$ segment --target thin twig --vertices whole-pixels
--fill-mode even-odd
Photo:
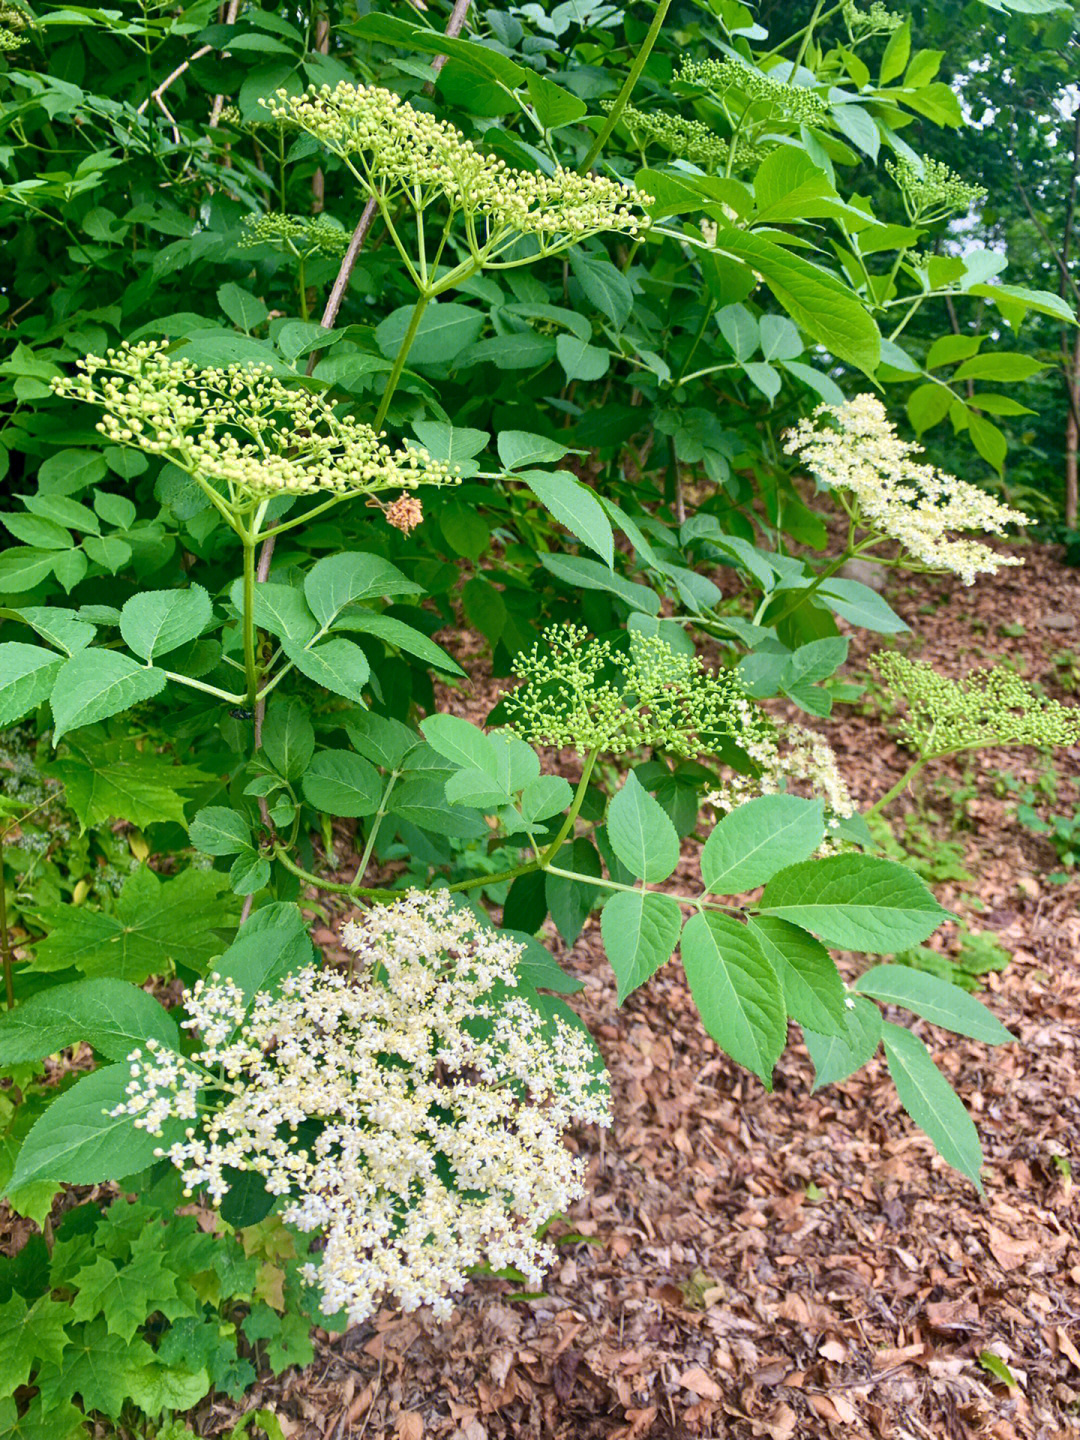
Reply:
[[[446,37],[452,39],[457,38],[461,33],[470,8],[471,0],[456,0],[445,30]],[[436,78],[447,61],[447,56],[441,54],[434,56],[431,66]],[[435,85],[434,78],[424,84],[422,93],[428,96],[434,95]]]
[[[209,128],[216,128],[219,122],[221,112],[224,107],[225,99],[224,94],[217,94],[214,98],[209,124]],[[230,0],[223,23],[230,26],[235,24],[238,16],[241,0]]]

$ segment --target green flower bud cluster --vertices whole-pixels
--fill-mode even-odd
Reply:
[[[691,59],[684,62],[677,78],[683,83],[701,87],[720,97],[734,89],[745,95],[752,104],[761,104],[782,112],[791,119],[810,125],[819,124],[826,118],[827,104],[816,92],[805,87],[783,83],[741,61],[729,57],[722,60],[710,57],[702,60]]]
[[[314,216],[296,216],[279,213],[244,216],[242,223],[247,233],[239,243],[241,248],[250,248],[260,244],[283,244],[295,254],[310,255],[318,252],[332,259],[339,259],[348,247],[350,237],[340,224],[325,214]]]
[[[676,653],[662,638],[630,633],[628,653],[616,650],[608,640],[590,640],[583,626],[552,626],[531,650],[516,657],[512,671],[523,683],[502,702],[512,730],[531,743],[574,748],[580,753],[595,750],[618,755],[650,748],[684,758],[713,753],[726,742],[733,742],[753,760],[763,761],[774,753],[773,727],[730,672],[708,673],[699,658]]]
[[[337,412],[322,395],[285,384],[266,366],[248,362],[208,369],[166,354],[162,342],[138,342],[78,362],[82,375],[58,378],[51,383],[55,393],[104,408],[105,416],[96,427],[111,443],[162,456],[240,506],[282,494],[309,494],[321,491],[356,494],[458,483],[454,472],[411,443],[392,453],[371,427]]]
[[[897,12],[889,11],[880,0],[874,0],[868,11],[861,11],[854,0],[844,0],[842,15],[844,22],[853,38],[865,39],[877,34],[893,34],[904,22],[906,16]]]
[[[0,26],[0,52],[12,52],[19,48],[23,42],[22,37],[14,33],[9,29]]]
[[[420,212],[438,195],[465,218],[465,235],[471,254],[486,261],[524,234],[538,237],[546,254],[601,231],[614,231],[636,236],[648,225],[641,209],[652,200],[628,186],[601,176],[581,175],[560,167],[548,175],[513,168],[501,160],[478,151],[454,126],[416,109],[388,89],[342,84],[312,88],[296,97],[282,90],[264,103],[272,117],[298,126],[348,163],[368,195],[384,201],[393,195]]]
[[[23,44],[24,38],[21,32],[35,25],[33,17],[19,6],[11,3],[7,0],[0,0],[0,51],[13,51]]]
[[[1067,707],[1047,697],[1036,694],[1031,685],[1007,668],[976,669],[958,682],[940,674],[924,661],[914,661],[896,652],[881,652],[874,657],[874,664],[889,688],[906,702],[908,712],[899,725],[903,739],[924,759],[969,749],[1014,746],[1067,746],[1080,744],[1080,706]]]
[[[645,112],[628,105],[622,112],[621,120],[640,147],[651,141],[662,145],[673,153],[696,164],[712,167],[726,163],[729,151],[729,141],[700,121],[662,112]],[[614,102],[604,101],[601,107],[609,112],[613,107]]]
[[[908,158],[902,156],[898,161],[886,160],[885,167],[900,189],[906,211],[913,221],[932,223],[955,213],[965,213],[987,195],[986,190],[981,186],[969,184],[946,164],[928,156],[922,156],[921,168]]]

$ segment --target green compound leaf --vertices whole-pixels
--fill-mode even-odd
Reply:
[[[804,1040],[815,1067],[814,1092],[830,1084],[842,1081],[866,1064],[877,1051],[882,1035],[882,1016],[877,1006],[864,997],[855,997],[851,1008],[845,1008],[844,1028],[836,1035],[818,1033],[803,1024]]]
[[[701,874],[707,889],[713,894],[738,894],[769,881],[784,866],[810,857],[824,839],[824,809],[822,800],[808,800],[785,794],[760,796],[739,806],[716,824],[701,853]]]
[[[955,1033],[994,1045],[1011,1043],[1016,1039],[980,1001],[946,979],[902,965],[887,964],[874,967],[856,979],[854,989],[876,1000],[906,1008],[930,1022]]]
[[[81,651],[66,661],[58,673],[50,697],[55,726],[53,737],[54,746],[70,730],[99,721],[155,696],[164,688],[167,679],[162,671],[141,666],[132,658],[118,652],[95,648]]]
[[[43,1058],[73,1044],[84,1041],[111,1060],[120,1061],[151,1037],[170,1050],[179,1050],[179,1037],[176,1023],[158,1001],[133,984],[111,979],[70,982],[35,994],[17,1008],[0,1016],[0,1067]]]
[[[65,662],[64,658],[52,650],[19,642],[0,643],[0,727],[7,727],[21,719],[51,695],[56,679]]]
[[[483,730],[460,717],[444,714],[427,716],[420,724],[420,728],[429,745],[443,757],[458,766],[480,771],[494,779],[500,774],[495,743]]]
[[[928,1136],[947,1163],[968,1177],[982,1194],[981,1170],[983,1163],[983,1152],[974,1122],[949,1084],[935,1065],[922,1041],[908,1029],[886,1022],[883,1026],[883,1039],[887,1063],[899,1097],[907,1113]]]
[[[45,1415],[64,1407],[74,1394],[79,1396],[86,1411],[98,1411],[115,1419],[128,1400],[138,1400],[137,1390],[147,1371],[156,1367],[154,1350],[139,1336],[125,1342],[120,1336],[109,1334],[104,1317],[76,1329],[59,1365],[45,1367],[37,1379]]]
[[[100,1315],[105,1317],[108,1333],[130,1341],[138,1328],[154,1312],[165,1308],[176,1296],[176,1274],[165,1268],[163,1252],[159,1250],[140,1254],[119,1268],[111,1259],[100,1256],[77,1272],[72,1283],[75,1293],[71,1308],[71,1319],[88,1322]]]
[[[875,857],[844,854],[796,864],[781,871],[768,883],[759,905],[760,913],[785,919],[816,934],[827,946],[879,954],[900,951],[924,941],[948,915],[921,879],[905,866]]]
[[[12,1393],[27,1382],[39,1363],[45,1362],[58,1365],[69,1340],[63,1325],[71,1318],[69,1306],[44,1295],[29,1306],[22,1296],[16,1293],[0,1306],[0,1353],[4,1358],[1,1393]]]
[[[835,964],[825,947],[809,933],[783,920],[769,916],[755,916],[748,919],[748,925],[781,981],[784,991],[788,1015],[799,1023],[823,1035],[841,1034],[845,1028],[846,992]]]
[[[68,739],[69,753],[43,767],[44,773],[62,781],[68,805],[75,813],[83,830],[118,818],[142,827],[166,820],[186,825],[185,800],[181,791],[203,785],[213,777],[196,767],[174,764],[167,756],[139,750],[136,741],[128,736],[107,738],[98,731],[83,732]]]
[[[120,628],[121,634],[127,646],[144,660],[151,660],[155,655],[165,654],[198,637],[209,626],[212,616],[212,605],[207,591],[198,584],[186,590],[170,590],[141,593],[130,598],[121,609]]]
[[[607,835],[616,856],[634,876],[654,884],[664,880],[674,871],[679,859],[680,849],[678,836],[672,821],[660,805],[644,788],[634,773],[630,771],[622,788],[610,802],[607,819]]]
[[[682,921],[680,906],[672,897],[652,892],[622,891],[612,895],[601,912],[601,931],[605,950],[618,984],[618,1001],[620,1005],[630,993],[651,978],[670,958],[678,942]]]
[[[542,471],[530,470],[522,472],[520,477],[550,514],[580,541],[598,554],[610,568],[614,563],[614,540],[612,528],[602,507],[591,491],[567,472],[560,471],[552,474]]]
[[[710,911],[693,915],[682,932],[681,953],[691,990],[707,1031],[730,1056],[758,1076],[768,1090],[772,1088],[771,1072],[787,1041],[786,1002],[781,984],[753,934],[733,918]]]
[[[354,607],[336,619],[334,627],[369,634],[400,650],[413,655],[436,669],[448,674],[463,676],[465,673],[446,651],[421,631],[394,617],[359,607]]]
[[[356,818],[372,815],[378,810],[384,787],[381,777],[368,761],[350,751],[324,750],[316,755],[303,778],[302,785],[305,797],[315,808],[333,816]]]
[[[34,1181],[47,1180],[72,1184],[93,1184],[121,1179],[153,1164],[157,1147],[166,1147],[183,1139],[185,1122],[176,1119],[165,1123],[162,1137],[156,1138],[137,1128],[127,1114],[112,1118],[106,1112],[125,1102],[131,1067],[114,1063],[86,1075],[52,1101],[26,1137],[4,1192],[14,1191]]]

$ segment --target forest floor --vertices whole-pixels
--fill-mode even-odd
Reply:
[[[1049,1440],[1080,1433],[1080,1199],[1068,1165],[1080,1163],[1080,880],[1049,882],[1058,864],[1050,844],[1018,825],[1005,776],[1035,785],[1046,766],[1031,752],[988,752],[938,769],[892,819],[898,835],[907,822],[937,896],[973,929],[993,933],[1013,955],[1005,971],[986,975],[982,996],[1021,1042],[998,1051],[916,1024],[975,1117],[986,1150],[985,1199],[943,1163],[902,1112],[881,1058],[844,1084],[811,1095],[812,1065],[797,1040],[780,1061],[773,1095],[729,1061],[703,1031],[676,962],[618,1007],[594,918],[563,962],[586,986],[573,1001],[598,1040],[611,1070],[615,1128],[575,1137],[589,1164],[587,1194],[561,1232],[569,1237],[539,1299],[516,1299],[507,1281],[475,1282],[448,1325],[387,1310],[369,1324],[322,1343],[316,1363],[251,1397],[276,1409],[291,1440],[681,1440],[693,1437],[887,1437],[891,1440],[979,1436]],[[968,590],[948,580],[896,585],[887,596],[921,638],[912,651],[953,676],[984,662],[1009,661],[1060,698],[1076,699],[1080,645],[1080,579],[1047,547],[1026,545],[1024,565]],[[869,703],[821,722],[860,803],[880,796],[906,765]],[[1077,809],[1077,752],[1059,755],[1057,812]],[[444,696],[449,706],[480,720],[492,692],[483,686]],[[861,670],[874,639],[856,636],[848,669]],[[936,943],[956,953],[961,929],[951,924]],[[997,1376],[986,1368],[986,1351],[1002,1362]]]

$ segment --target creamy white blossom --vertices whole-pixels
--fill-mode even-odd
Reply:
[[[823,799],[827,827],[835,832],[843,819],[851,818],[856,809],[833,749],[819,733],[802,726],[792,723],[778,727],[774,749],[757,777],[734,775],[721,788],[707,795],[704,801],[723,813],[728,813],[744,803],[761,795],[789,792]],[[826,848],[831,849],[833,843],[827,839]]]
[[[392,452],[371,427],[340,412],[322,394],[282,382],[269,366],[248,362],[222,367],[200,367],[182,357],[166,355],[163,343],[146,341],[122,346],[77,362],[82,374],[52,381],[55,392],[102,408],[105,413],[97,428],[110,442],[165,457],[233,501],[326,491],[344,494],[371,494],[389,489],[410,490],[422,484],[456,483],[453,472],[411,442]]]
[[[971,585],[979,574],[992,574],[1002,567],[1024,563],[1017,557],[1002,555],[983,543],[956,535],[964,531],[1003,535],[1009,526],[1030,524],[1030,518],[998,501],[979,488],[916,460],[923,448],[898,437],[881,402],[871,394],[863,394],[840,405],[819,405],[810,421],[805,419],[785,436],[785,452],[798,456],[824,487],[850,491],[856,503],[855,519],[874,534],[898,543],[928,570],[952,572]],[[825,426],[816,423],[824,416],[832,423]]]
[[[235,985],[217,974],[197,983],[186,999],[187,1027],[200,1033],[200,1048],[187,1060],[151,1043],[131,1055],[127,1102],[115,1110],[157,1136],[173,1116],[191,1121],[184,1140],[161,1150],[181,1172],[189,1191],[203,1186],[216,1203],[228,1193],[231,1171],[254,1173],[283,1201],[284,1221],[324,1239],[322,1254],[303,1274],[321,1293],[324,1314],[346,1311],[355,1324],[392,1297],[406,1309],[429,1304],[444,1318],[472,1268],[483,1262],[522,1270],[535,1285],[554,1256],[535,1231],[581,1194],[584,1162],[566,1148],[562,1135],[573,1122],[610,1124],[606,1078],[586,1035],[557,1016],[546,1018],[517,979],[522,947],[454,905],[448,892],[412,892],[343,926],[342,943],[358,958],[358,976],[307,967],[285,978],[278,993],[259,992],[250,1003]]]

